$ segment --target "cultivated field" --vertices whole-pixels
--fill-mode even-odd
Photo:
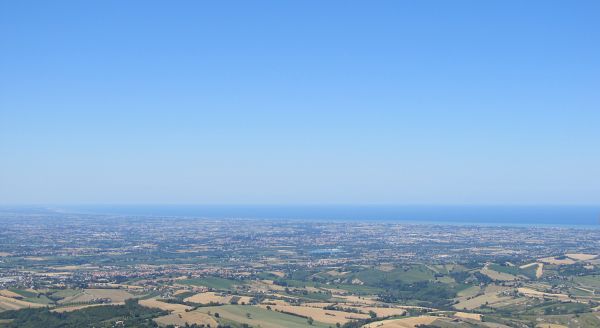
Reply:
[[[205,313],[197,311],[192,311],[190,312],[182,312],[174,313],[154,319],[156,323],[162,326],[172,325],[177,326],[184,326],[187,324],[192,325],[190,324],[204,325],[212,327],[217,327],[218,323],[213,317]]]
[[[481,321],[482,315],[480,314],[472,313],[460,312],[456,312],[454,315],[454,316],[465,319],[470,319],[474,320]]]
[[[25,308],[29,308],[44,307],[45,305],[43,304],[33,303],[16,299],[8,297],[2,296],[0,296],[0,310],[16,310]]]
[[[272,291],[281,291],[285,290],[285,287],[273,284],[273,280],[260,280],[256,281],[252,281],[249,285],[251,291],[263,292]]]
[[[343,300],[344,302],[349,303],[356,304],[377,305],[379,302],[374,299],[375,298],[370,297],[366,297],[351,295],[331,295],[336,299]]]
[[[15,298],[19,299],[23,297],[22,295],[16,293],[9,290],[3,289],[5,290],[0,290],[0,296],[8,297],[11,298]]]
[[[541,292],[530,288],[524,287],[517,289],[519,293],[521,293],[525,295],[525,296],[539,298],[551,298],[565,300],[569,299],[568,295],[562,294],[554,294]]]
[[[478,294],[481,290],[482,289],[478,286],[471,286],[471,287],[464,289],[457,293],[457,296],[461,298],[472,297]]]
[[[119,303],[103,304],[90,304],[86,305],[68,306],[56,308],[50,311],[60,313],[76,311],[82,309],[91,307],[104,306],[109,306],[120,305],[125,304],[122,302],[117,302]]]
[[[378,317],[399,316],[406,314],[406,310],[400,308],[372,307],[351,307],[353,308],[367,313],[370,311],[372,311],[376,313]],[[347,306],[342,305],[345,307]]]
[[[338,306],[345,309],[348,308],[359,311],[361,313],[369,313],[370,310],[376,313],[378,317],[397,316],[404,315],[406,312],[406,307],[399,306],[395,307],[387,307],[361,306],[357,306],[353,304],[347,303],[340,303],[317,302],[313,303],[304,303],[302,306],[322,309],[329,306]],[[275,303],[281,305],[291,305],[287,304]]]
[[[214,316],[217,312],[220,318],[224,319],[247,324],[253,327],[270,328],[279,328],[283,327],[290,328],[302,328],[311,327],[326,328],[332,325],[319,322],[316,318],[312,326],[308,325],[307,319],[266,309],[256,306],[226,305],[225,306],[207,307],[202,307],[197,310],[206,313],[210,312]]]
[[[217,277],[206,277],[202,278],[197,278],[181,280],[180,283],[187,285],[202,286],[206,286],[204,287],[211,288],[221,290],[226,290],[232,288],[237,285],[241,284],[240,282],[233,280],[226,279]]]
[[[573,253],[567,253],[566,256],[572,259],[580,261],[585,261],[594,259],[598,257],[598,255],[591,254]]]
[[[377,267],[377,269],[381,271],[388,272],[390,272],[394,270],[395,268],[393,265],[389,264],[383,264]]]
[[[583,286],[595,289],[600,289],[600,275],[589,275],[591,276],[587,276],[575,277],[573,278],[577,283]]]
[[[511,281],[519,279],[518,277],[510,274],[489,269],[486,265],[485,267],[480,270],[481,273],[491,278],[492,279],[499,281]]]
[[[84,302],[91,302],[98,299],[110,299],[111,303],[122,302],[129,298],[133,298],[135,296],[124,290],[116,289],[85,289],[74,295],[63,299],[58,302],[64,304]]]
[[[238,304],[249,304],[252,298],[247,296],[240,296],[224,294],[212,292],[206,292],[200,293],[189,297],[183,301],[201,304],[229,304],[234,301]]]
[[[560,265],[570,265],[576,263],[576,261],[570,258],[567,258],[559,259],[555,257],[546,257],[548,258],[543,258],[538,260],[540,261],[547,264]]]
[[[311,317],[315,320],[326,323],[333,324],[339,323],[343,324],[354,319],[366,319],[370,317],[366,314],[354,313],[332,310],[325,310],[321,308],[317,308],[308,306],[294,306],[290,305],[286,306],[278,305],[271,306],[273,311],[277,311],[285,313],[292,313],[299,316],[307,317]],[[266,306],[261,305],[261,306],[266,308]]]
[[[419,325],[428,325],[439,319],[438,317],[430,316],[417,316],[419,317],[414,317],[398,319],[393,319],[380,321],[369,324],[363,326],[363,328],[413,328]]]
[[[490,305],[501,302],[510,300],[513,298],[506,296],[498,295],[504,290],[510,289],[508,288],[499,287],[499,286],[490,285],[485,288],[484,294],[474,297],[461,300],[461,301],[453,306],[455,308],[459,310],[472,310],[480,307],[486,304]]]
[[[151,308],[156,308],[167,311],[171,312],[180,313],[192,309],[192,307],[181,304],[166,303],[166,302],[159,301],[155,299],[148,299],[144,300],[140,300],[138,303],[143,306]]]

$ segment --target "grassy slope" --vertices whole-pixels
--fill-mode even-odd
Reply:
[[[238,281],[221,278],[215,277],[205,277],[201,278],[188,279],[180,281],[180,283],[185,284],[201,286],[205,286],[211,288],[222,290],[227,290],[231,289],[235,285],[240,285],[244,283]]]
[[[331,325],[315,321],[312,326],[308,325],[307,320],[303,318],[268,310],[253,306],[231,305],[224,305],[226,306],[203,307],[197,310],[206,313],[209,311],[213,314],[218,312],[221,318],[240,323],[245,323],[255,327],[259,325],[264,328],[275,327],[297,328],[302,327],[328,327]],[[247,318],[246,313],[250,313],[250,319]]]

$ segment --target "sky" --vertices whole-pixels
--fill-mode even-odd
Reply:
[[[23,1],[0,1],[0,204],[573,204],[600,204],[600,26],[598,1],[110,1]]]

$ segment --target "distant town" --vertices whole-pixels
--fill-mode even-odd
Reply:
[[[3,213],[0,234],[0,327],[53,327],[52,322],[72,327],[419,327],[600,327],[600,228],[470,225],[408,224],[399,222],[321,221],[154,217],[17,212]]]

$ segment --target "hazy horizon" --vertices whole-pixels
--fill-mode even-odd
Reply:
[[[117,204],[89,205],[61,205],[0,207],[0,213],[49,214],[51,219],[55,215],[83,215],[98,219],[97,215],[152,218],[195,218],[218,219],[274,219],[320,221],[382,222],[436,224],[512,225],[571,226],[600,228],[600,206],[548,205],[391,205],[360,205],[356,204],[318,205],[289,205],[226,204],[216,205],[172,205],[158,204],[134,205]]]

